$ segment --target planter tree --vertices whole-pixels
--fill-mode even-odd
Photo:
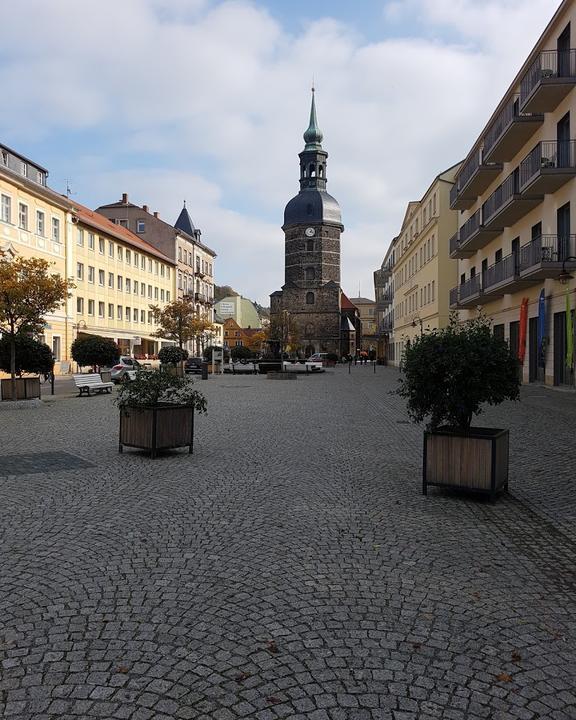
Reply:
[[[15,341],[16,351],[16,357],[15,372],[19,378],[23,373],[46,374],[53,372],[54,362],[52,352],[49,346],[28,336],[21,335],[16,337]],[[7,373],[11,372],[11,363],[12,343],[8,337],[0,339],[0,369]]]
[[[116,364],[120,356],[120,350],[118,345],[111,339],[96,335],[80,335],[72,344],[71,351],[72,357],[79,366],[104,367],[110,367]]]
[[[6,336],[10,345],[10,372],[12,383],[12,398],[16,398],[16,339],[24,335],[39,334],[43,331],[46,315],[56,310],[70,295],[70,290],[75,286],[57,274],[49,274],[50,263],[40,258],[24,258],[20,256],[12,258],[5,253],[0,252],[0,332]]]
[[[494,336],[490,321],[482,316],[459,325],[457,314],[452,314],[448,327],[422,334],[406,347],[402,361],[404,375],[396,392],[406,400],[408,415],[413,422],[420,423],[426,422],[424,472],[424,492],[428,484],[463,487],[494,493],[508,484],[508,431],[471,427],[473,417],[480,414],[484,404],[497,405],[506,400],[518,400],[520,383],[517,358],[505,341]]]

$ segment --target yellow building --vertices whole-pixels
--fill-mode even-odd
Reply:
[[[576,143],[575,139],[576,107],[576,52],[571,34],[576,25],[576,2],[564,0],[492,114],[461,167],[451,197],[451,207],[460,210],[458,233],[451,239],[451,256],[458,259],[459,279],[450,292],[450,307],[461,310],[461,319],[474,316],[479,309],[493,320],[494,333],[506,338],[523,361],[523,378],[525,382],[541,381],[551,385],[574,385],[573,369],[566,364],[566,289],[570,306],[574,308],[574,279],[563,285],[560,280],[563,269],[575,268],[576,243],[572,229],[576,198]],[[539,337],[538,328],[539,312],[544,325]],[[525,350],[520,340],[524,332],[528,336]],[[520,314],[524,298],[528,313]]]
[[[393,318],[394,350],[392,364],[399,365],[405,345],[423,331],[445,327],[449,319],[448,297],[450,288],[455,284],[457,277],[457,264],[449,257],[449,242],[457,228],[458,214],[450,209],[450,192],[460,165],[458,164],[439,174],[434,180],[420,201],[413,201],[408,204],[399,236],[395,240],[395,260],[393,270],[393,296],[392,300]]]
[[[114,339],[120,347],[122,354],[143,358],[155,355],[163,342],[152,335],[157,329],[149,305],[164,305],[175,298],[175,262],[166,256],[155,247],[126,228],[74,202],[73,224],[74,270],[76,289],[74,293],[74,334],[97,334]]]
[[[354,297],[349,300],[358,310],[361,326],[361,337],[358,345],[358,349],[371,352],[376,352],[377,346],[377,337],[376,332],[377,328],[376,321],[376,302],[368,298],[360,297]]]
[[[59,274],[63,277],[73,278],[74,272],[69,240],[73,227],[70,201],[47,187],[47,170],[5,146],[0,145],[0,250],[13,255],[19,254],[25,257],[39,257],[51,263],[51,272]],[[69,299],[61,308],[47,316],[43,339],[52,349],[56,361],[55,372],[66,371],[70,368],[69,348],[73,338],[73,300]]]

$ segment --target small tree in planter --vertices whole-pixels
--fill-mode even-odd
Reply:
[[[186,446],[193,453],[194,410],[200,413],[206,412],[206,400],[203,394],[193,388],[193,380],[189,378],[180,378],[157,370],[137,371],[135,380],[122,386],[116,401],[120,408],[120,426],[119,449],[122,453],[124,445],[149,450],[154,459],[158,450]]]
[[[247,360],[253,357],[254,353],[250,348],[243,346],[233,346],[230,351],[230,355],[234,361],[239,360]]]
[[[182,364],[188,357],[188,351],[175,346],[166,346],[161,348],[158,354],[158,358],[162,364],[171,374],[175,375],[184,376],[184,370]]]
[[[428,485],[465,488],[487,492],[493,497],[497,491],[507,487],[509,430],[471,427],[472,418],[481,413],[483,403],[495,405],[507,400],[518,400],[520,386],[517,359],[505,341],[494,336],[488,319],[482,316],[462,324],[458,323],[457,314],[452,314],[448,327],[419,335],[405,350],[403,358],[404,377],[400,381],[399,395],[406,399],[408,415],[416,424],[428,420],[424,438],[423,491],[426,495]]]
[[[53,372],[54,360],[50,347],[26,335],[16,335],[15,340],[15,373],[17,377],[17,399],[28,399],[40,396],[40,381],[38,377],[22,377],[22,373],[38,375],[42,374],[47,375]],[[0,339],[0,370],[11,373],[12,367],[12,344],[8,336]],[[7,399],[12,399],[12,380],[2,380],[2,398]]]
[[[72,357],[77,364],[82,367],[88,366],[95,367],[111,367],[117,363],[120,356],[120,351],[119,347],[112,339],[96,335],[80,335],[73,342],[71,348]]]

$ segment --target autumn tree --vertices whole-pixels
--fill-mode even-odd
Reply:
[[[246,339],[246,346],[253,352],[260,352],[268,338],[267,334],[264,330],[260,330],[253,334]]]
[[[12,258],[5,253],[0,252],[0,332],[6,336],[10,343],[10,371],[12,382],[12,398],[16,398],[16,348],[17,336],[42,333],[45,323],[45,315],[54,311],[65,301],[74,285],[57,274],[49,274],[50,263],[40,258],[24,258],[20,256]]]
[[[161,308],[155,304],[150,306],[155,322],[158,326],[158,330],[153,333],[155,337],[176,341],[181,350],[186,343],[216,330],[213,325],[207,318],[199,316],[192,301],[187,298],[172,301]]]
[[[276,315],[272,316],[267,332],[269,342],[278,345],[281,356],[285,351],[294,352],[298,350],[300,346],[299,331],[296,321],[288,311],[283,311]]]

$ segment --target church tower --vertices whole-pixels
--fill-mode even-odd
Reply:
[[[313,88],[309,124],[304,134],[305,148],[300,154],[300,192],[285,205],[283,228],[285,238],[285,282],[281,291],[271,294],[271,314],[273,319],[287,312],[290,318],[290,324],[295,327],[299,345],[306,356],[314,352],[328,352],[341,353],[340,276],[340,236],[343,231],[340,208],[336,200],[326,192],[327,176],[326,171],[328,154],[322,147],[323,136],[317,121],[314,90]]]

